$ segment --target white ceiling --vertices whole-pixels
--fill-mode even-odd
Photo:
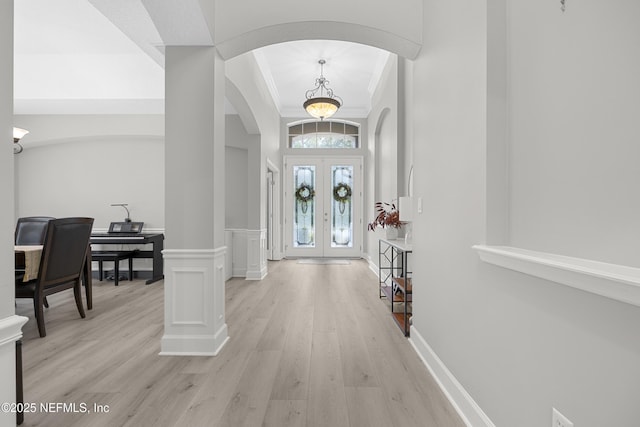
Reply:
[[[202,34],[203,20],[183,12],[180,21],[188,20],[190,31],[183,31],[166,16],[170,13],[145,0],[21,0],[15,3],[15,41],[14,110],[16,114],[98,114],[121,113],[163,113],[164,98],[163,40],[181,38],[195,44],[206,41]],[[335,117],[366,117],[371,107],[371,96],[389,56],[388,52],[372,47],[347,42],[314,40],[292,42],[264,47],[253,52],[281,115],[285,117],[302,117],[306,115],[301,105],[306,91],[313,88],[320,71],[317,60],[325,59],[324,75],[335,93],[343,99],[344,105]]]

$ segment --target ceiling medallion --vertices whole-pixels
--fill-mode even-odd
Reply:
[[[323,67],[326,61],[321,59],[317,62],[320,64],[321,70],[320,77],[315,80],[316,87],[306,92],[306,101],[302,104],[308,114],[321,120],[332,116],[342,106],[342,99],[334,94],[332,89],[327,86],[329,82],[323,75]]]

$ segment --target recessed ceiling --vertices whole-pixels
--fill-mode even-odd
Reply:
[[[138,0],[21,0],[15,2],[14,112],[18,114],[132,114],[137,113],[162,114],[164,110],[164,79],[162,39],[143,3]],[[324,74],[333,90],[345,103],[335,117],[351,118],[366,117],[371,107],[371,97],[390,54],[386,51],[359,44],[335,41],[315,40],[291,42],[264,47],[253,52],[281,115],[285,117],[305,117],[302,105],[306,91],[313,88],[320,73],[318,59],[326,59]],[[158,22],[160,11],[153,10],[154,20]],[[166,21],[161,29],[166,38]]]
[[[305,117],[306,113],[302,107],[306,91],[315,87],[315,79],[320,76],[319,59],[325,59],[324,76],[329,82],[328,86],[343,100],[343,105],[334,117],[353,118],[366,117],[371,109],[371,98],[389,56],[388,52],[380,49],[360,44],[339,41],[319,40],[285,42],[255,50],[254,54],[282,117]]]

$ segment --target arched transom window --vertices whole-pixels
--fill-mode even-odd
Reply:
[[[356,123],[338,120],[325,120],[323,121],[305,121],[292,123],[288,125],[288,139],[290,148],[330,148],[340,148],[353,149],[358,148],[360,126]]]

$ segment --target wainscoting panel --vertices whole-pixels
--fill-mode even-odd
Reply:
[[[232,245],[233,249],[232,256],[232,277],[246,277],[247,267],[247,230],[233,229],[231,230],[232,236]]]
[[[233,255],[232,257],[233,251],[233,232],[230,230],[225,230],[225,244],[226,248],[225,257],[225,281],[231,279],[233,276]]]
[[[165,331],[161,344],[161,355],[204,355],[215,356],[228,339],[224,307],[225,301],[225,257],[226,247],[209,250],[164,250],[165,280]]]
[[[266,230],[227,229],[224,233],[231,233],[232,257],[231,261],[232,269],[231,277],[241,277],[250,280],[262,280],[267,274],[266,232]]]
[[[266,254],[266,230],[247,230],[247,252],[248,254],[246,280],[261,280],[267,275]]]

